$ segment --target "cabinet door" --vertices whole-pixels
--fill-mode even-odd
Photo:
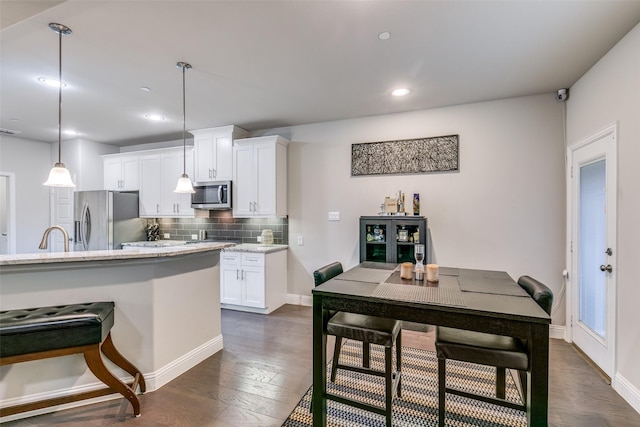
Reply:
[[[234,175],[232,183],[233,193],[233,215],[239,217],[245,217],[254,215],[256,185],[254,155],[254,146],[250,145],[237,145],[233,148],[234,170]]]
[[[189,166],[193,163],[192,156],[188,151],[184,160],[182,150],[177,150],[174,152],[162,153],[162,198],[160,212],[163,216],[175,217],[194,216],[194,211],[191,207],[191,195],[187,194],[175,193],[174,190],[178,180],[183,173],[184,169],[184,163],[186,160],[186,173],[189,175],[193,168]]]
[[[233,179],[233,148],[231,136],[219,136],[215,138],[215,154],[214,158],[215,172],[214,177],[216,181],[225,181]]]
[[[259,215],[276,215],[276,149],[274,143],[255,144],[254,152],[256,168],[256,202],[254,214]]]
[[[118,158],[108,158],[110,159],[105,159],[103,164],[104,170],[104,190],[113,190],[117,191],[121,190],[121,160]]]
[[[214,167],[215,147],[215,142],[212,133],[205,133],[194,136],[195,156],[195,165],[194,182],[205,182],[214,181],[213,171]]]
[[[246,266],[243,265],[242,269],[243,271],[245,291],[243,301],[243,305],[251,307],[262,308],[266,308],[265,299],[265,281],[264,266],[260,267]]]
[[[225,265],[221,264],[221,284],[220,297],[221,303],[240,305],[242,304],[242,290],[243,284],[241,278],[242,273],[239,266],[231,265]]]
[[[123,157],[121,160],[121,189],[124,191],[134,191],[139,190],[139,159],[137,155],[132,157]]]
[[[141,182],[139,195],[140,205],[140,217],[156,217],[160,215],[160,207],[162,196],[161,161],[161,155],[153,155],[141,156],[140,161],[140,174]]]

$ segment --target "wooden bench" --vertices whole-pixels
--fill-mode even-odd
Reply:
[[[131,404],[136,417],[140,416],[140,403],[135,391],[139,385],[141,394],[145,392],[146,386],[142,373],[117,351],[111,339],[110,330],[114,323],[114,302],[93,302],[58,306],[0,311],[0,366],[73,354],[82,353],[89,368],[97,378],[107,385],[106,388],[1,408],[0,416],[6,416],[106,395],[117,392],[123,395]],[[101,354],[134,377],[128,385],[115,376],[104,364]]]

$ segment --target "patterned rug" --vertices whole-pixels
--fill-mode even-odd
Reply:
[[[438,411],[437,359],[434,352],[403,347],[402,356],[402,397],[393,399],[393,427],[437,427]],[[446,426],[457,427],[481,426],[486,427],[526,427],[526,413],[450,394],[446,395]],[[384,378],[367,375],[345,370],[339,370],[334,384],[329,381],[331,367],[329,363],[327,370],[327,387],[330,392],[378,406],[384,407]],[[479,394],[494,396],[495,385],[495,368],[455,361],[447,361],[447,386]],[[385,421],[383,416],[332,401],[327,401],[327,426],[342,427],[385,427]],[[282,427],[306,427],[312,425],[312,415],[309,409],[312,392],[310,387]],[[361,343],[348,340],[343,345],[339,362],[361,367]],[[371,362],[373,368],[383,370],[384,364],[383,346],[371,345]],[[507,400],[522,403],[518,389],[511,375],[507,375],[506,394]]]

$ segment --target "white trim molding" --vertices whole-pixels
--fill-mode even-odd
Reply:
[[[618,373],[617,372],[613,379],[613,388],[640,414],[640,390],[635,387],[631,382]]]

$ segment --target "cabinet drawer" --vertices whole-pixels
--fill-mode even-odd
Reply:
[[[242,252],[242,266],[264,266],[265,255],[260,253]]]
[[[226,265],[238,265],[238,267],[241,263],[241,253],[237,252],[223,252],[222,251],[220,261],[221,259],[221,264]]]

